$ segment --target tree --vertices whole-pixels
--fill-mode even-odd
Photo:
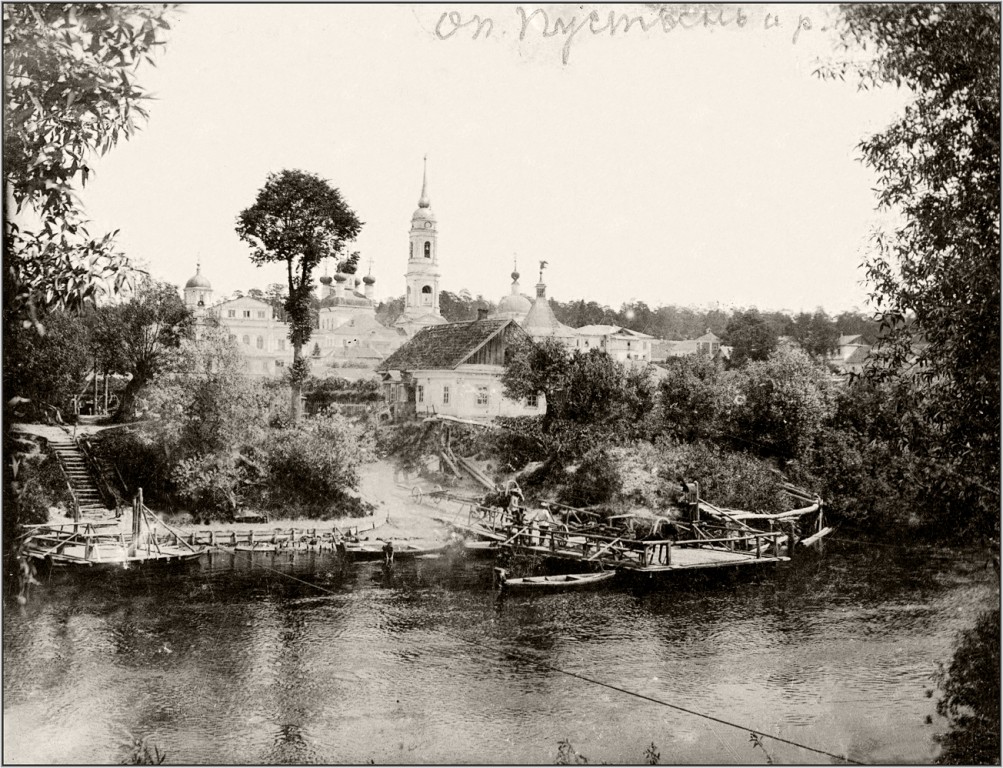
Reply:
[[[826,370],[802,350],[787,343],[778,347],[767,360],[751,362],[737,373],[737,388],[740,393],[731,416],[731,435],[739,441],[741,447],[763,455],[791,459],[804,457],[834,413],[834,401]]]
[[[144,278],[129,301],[109,308],[102,318],[102,331],[107,336],[106,345],[117,345],[124,368],[120,373],[128,373],[132,376],[122,395],[119,408],[115,415],[116,421],[128,421],[135,417],[136,397],[140,390],[160,372],[168,361],[169,351],[178,347],[184,339],[193,336],[194,322],[191,312],[184,304],[175,286]]]
[[[3,347],[4,359],[4,373],[8,381],[5,396],[8,400],[17,397],[30,401],[23,410],[38,419],[46,419],[52,416],[52,407],[68,414],[72,397],[79,392],[91,362],[88,352],[89,345],[87,329],[77,316],[65,310],[51,312],[46,319],[46,333],[23,332],[9,334]]]
[[[506,396],[517,399],[543,394],[546,398],[546,411],[541,421],[542,440],[548,442],[552,456],[563,458],[583,456],[591,447],[630,439],[635,436],[644,418],[654,407],[654,392],[646,372],[627,369],[602,350],[594,349],[586,353],[576,350],[570,354],[559,341],[546,339],[538,343],[527,341],[514,347],[501,378]]]
[[[839,337],[839,332],[834,321],[821,309],[817,309],[814,313],[810,314],[805,312],[798,313],[793,319],[791,326],[791,335],[801,346],[806,351],[817,358],[824,359],[837,349]]]
[[[873,58],[856,72],[863,87],[886,83],[906,86],[915,97],[896,122],[861,143],[862,159],[878,176],[878,207],[899,214],[900,225],[878,232],[864,266],[882,328],[881,349],[869,374],[879,378],[903,376],[917,379],[925,395],[924,413],[940,434],[923,449],[941,461],[955,479],[943,492],[959,497],[972,512],[971,523],[984,530],[998,531],[1000,468],[1000,7],[992,4],[862,4],[843,7],[840,23],[844,50],[869,46]],[[844,77],[851,66],[839,64],[820,70],[823,77]]]
[[[142,102],[147,97],[135,78],[141,62],[152,63],[151,53],[162,44],[169,25],[165,18],[172,6],[85,4],[13,3],[4,5],[4,259],[3,304],[7,332],[33,325],[41,330],[40,318],[50,309],[79,309],[108,283],[115,292],[123,286],[130,271],[127,257],[114,251],[113,234],[92,239],[84,225],[74,185],[88,180],[90,156],[96,152],[102,154],[136,130],[136,118],[147,118]],[[26,213],[41,226],[38,231],[25,230],[14,221],[14,213]]]
[[[733,348],[730,360],[731,367],[739,367],[748,361],[765,361],[777,346],[777,333],[756,308],[743,311],[739,311],[727,322],[726,335],[727,341]]]
[[[686,441],[691,441],[715,435],[718,429],[718,418],[722,410],[721,395],[722,390],[718,382],[720,367],[718,362],[709,356],[701,354],[672,359],[666,367],[667,373],[659,383],[660,398],[666,429],[671,435]]]
[[[337,270],[354,272],[359,257],[358,252],[344,257],[345,246],[358,235],[362,225],[339,191],[317,175],[295,170],[269,174],[254,204],[239,214],[236,227],[237,235],[251,246],[251,261],[257,265],[285,261],[287,272],[287,294],[285,304],[294,356],[289,373],[291,388],[291,419],[295,424],[301,416],[302,406],[300,398],[303,381],[308,374],[309,364],[301,351],[312,335],[311,298],[313,272],[323,259],[343,255]]]

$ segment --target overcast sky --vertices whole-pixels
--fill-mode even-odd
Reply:
[[[891,122],[907,96],[892,89],[858,93],[854,83],[824,82],[812,75],[817,59],[833,52],[826,5],[721,6],[727,26],[705,26],[699,14],[678,19],[647,6],[193,4],[177,13],[166,49],[140,79],[156,97],[144,130],[100,160],[82,198],[96,229],[120,229],[119,245],[159,277],[182,286],[200,262],[218,297],[285,279],[280,268],[254,268],[234,230],[235,216],[253,202],[268,173],[293,168],[317,173],[337,186],[365,224],[357,242],[365,272],[371,258],[378,298],[403,295],[410,219],[420,193],[423,155],[428,155],[429,195],[438,220],[442,290],[470,290],[495,300],[508,292],[513,259],[517,255],[524,292],[532,294],[540,259],[547,260],[548,295],[561,300],[584,298],[617,307],[623,302],[797,310],[864,308],[860,264],[874,223],[874,175],[858,161],[857,142]],[[640,16],[651,29],[608,32],[609,11]],[[554,20],[575,17],[574,33],[554,32]]]

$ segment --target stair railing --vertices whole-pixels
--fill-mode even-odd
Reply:
[[[69,476],[58,453],[52,448],[53,453],[55,456],[62,475],[66,484],[73,506],[73,519],[75,523],[80,521],[80,505],[72,486]]]
[[[76,438],[77,445],[83,456],[91,476],[108,507],[114,507],[116,516],[120,516],[124,500],[109,481],[99,462],[93,452],[93,447],[87,435],[81,435]]]

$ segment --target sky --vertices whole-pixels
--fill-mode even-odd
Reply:
[[[833,58],[832,9],[823,5],[717,6],[726,25],[705,25],[698,13],[678,19],[645,5],[408,5],[378,4],[190,4],[175,13],[165,49],[139,79],[154,97],[143,130],[98,160],[82,197],[93,231],[118,230],[119,247],[159,278],[182,286],[199,264],[218,298],[285,279],[280,266],[255,267],[233,225],[271,173],[294,168],[318,174],[337,187],[364,224],[355,245],[381,299],[404,294],[410,220],[421,191],[423,160],[427,155],[429,197],[438,221],[441,289],[498,299],[509,291],[513,260],[517,258],[523,292],[532,295],[542,259],[549,296],[562,301],[584,299],[615,307],[634,299],[657,305],[799,311],[866,309],[861,267],[872,228],[883,219],[875,211],[874,174],[859,162],[858,142],[892,122],[909,95],[893,88],[870,91],[812,76],[819,60]],[[608,29],[610,11],[641,18],[629,31]]]

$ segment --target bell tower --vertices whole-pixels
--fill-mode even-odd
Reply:
[[[422,189],[417,208],[412,216],[409,238],[409,253],[406,280],[407,285],[404,311],[397,323],[398,326],[416,326],[407,329],[410,334],[422,326],[445,322],[440,313],[439,298],[439,279],[441,275],[438,265],[437,222],[430,205],[427,181],[427,155],[423,171]]]

